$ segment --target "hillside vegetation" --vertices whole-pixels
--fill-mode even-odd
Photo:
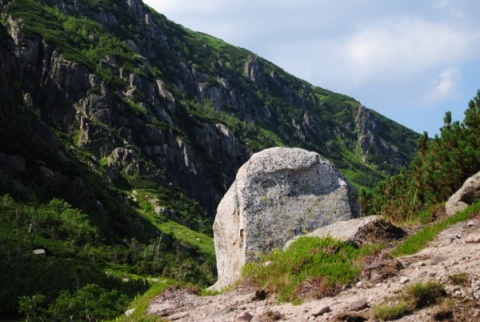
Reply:
[[[381,183],[370,192],[365,191],[362,197],[363,210],[367,214],[380,214],[393,221],[401,222],[417,220],[420,215],[425,222],[429,222],[435,213],[435,207],[445,201],[457,190],[461,187],[465,180],[480,170],[480,90],[475,97],[469,103],[465,113],[465,119],[461,122],[457,121],[452,123],[451,112],[446,113],[440,135],[436,135],[431,141],[425,132],[419,141],[417,154],[411,164],[399,174],[391,177]]]

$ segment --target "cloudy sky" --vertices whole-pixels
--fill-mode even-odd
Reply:
[[[480,1],[475,0],[210,0],[143,0],[149,5],[175,22],[195,31],[200,31],[222,39],[234,45],[245,48],[274,63],[288,72],[317,86],[354,97],[366,106],[418,132],[428,131],[430,136],[439,132],[446,111],[451,111],[454,119],[461,121],[469,100],[473,98],[480,87]]]

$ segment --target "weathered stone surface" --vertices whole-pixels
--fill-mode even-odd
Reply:
[[[463,210],[476,201],[480,199],[480,171],[474,175],[466,180],[462,187],[450,197],[445,206],[446,211],[447,215],[452,215],[458,212]]]
[[[369,223],[380,220],[382,218],[379,216],[368,216],[370,217],[365,217],[342,221],[336,222],[330,225],[319,228],[312,232],[304,235],[303,236],[316,237],[322,238],[326,237],[330,237],[338,239],[344,241],[354,240],[356,236],[360,229]],[[302,236],[297,236],[290,240],[286,243],[284,248],[288,248],[293,242]]]
[[[214,239],[217,258],[218,280],[212,289],[220,289],[234,282],[239,278],[241,269],[244,264],[256,260],[259,254],[269,252],[276,248],[281,248],[289,239],[337,221],[358,217],[360,208],[354,190],[328,160],[323,159],[319,154],[296,148],[271,148],[255,154],[238,171],[236,179],[218,206],[214,227]]]

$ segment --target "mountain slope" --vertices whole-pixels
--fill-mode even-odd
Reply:
[[[0,40],[0,195],[9,193],[15,200],[5,199],[4,207],[9,206],[11,218],[5,215],[2,236],[6,245],[19,243],[22,247],[1,249],[4,271],[35,260],[31,255],[32,247],[43,248],[47,253],[46,262],[55,259],[66,262],[73,257],[87,265],[94,265],[98,270],[81,278],[73,266],[58,289],[49,293],[49,301],[53,301],[62,288],[71,289],[94,282],[106,288],[112,285],[99,278],[106,266],[119,274],[160,275],[203,284],[211,283],[214,278],[214,257],[211,237],[211,225],[216,206],[235,176],[237,170],[253,152],[276,145],[297,146],[316,151],[333,161],[357,186],[372,187],[379,180],[407,165],[413,156],[417,134],[363,106],[352,98],[317,87],[294,77],[267,61],[251,53],[204,34],[193,32],[174,23],[147,7],[139,0],[112,1],[108,0],[10,0],[1,2]],[[44,206],[48,214],[56,210],[51,198],[59,198],[68,202],[64,212],[69,213],[71,207],[80,209],[96,232],[95,238],[73,246],[49,244],[48,240],[74,231],[56,232],[51,221],[41,220],[37,226],[31,226],[33,215],[21,217],[17,223],[12,219],[17,212],[31,213],[30,207]],[[28,287],[12,295],[5,291],[4,297],[33,296],[32,289]],[[5,312],[13,313],[16,304],[12,303]],[[18,231],[17,236],[9,235],[7,231]],[[53,222],[69,223],[57,218]]]
[[[20,58],[22,62],[22,90],[31,97],[31,104],[40,110],[42,118],[50,126],[72,138],[71,143],[89,152],[98,166],[104,158],[113,159],[108,166],[112,178],[125,168],[125,160],[119,160],[114,149],[124,149],[124,158],[134,158],[132,165],[141,177],[149,177],[157,184],[163,185],[169,180],[191,198],[198,200],[212,217],[219,199],[232,180],[239,166],[255,151],[275,145],[299,146],[316,151],[335,162],[357,185],[371,187],[380,179],[406,165],[411,158],[417,138],[416,134],[363,107],[353,99],[311,85],[292,76],[270,63],[245,50],[234,47],[214,38],[187,30],[145,7],[140,1],[113,2],[105,1],[90,1],[83,3],[64,1],[41,1],[58,9],[52,9],[25,0],[9,2],[7,24],[17,44],[21,46]],[[165,173],[160,175],[156,169],[163,169]],[[31,70],[27,66],[39,66]]]

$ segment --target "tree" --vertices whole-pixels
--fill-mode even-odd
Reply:
[[[436,204],[444,201],[460,187],[466,179],[480,170],[480,90],[476,97],[468,103],[468,108],[465,112],[465,120],[461,123],[457,121],[453,122],[451,112],[445,113],[444,124],[440,131],[441,135],[429,140],[426,131],[418,142],[417,155],[407,169],[398,175],[390,178],[378,185],[373,191],[372,196],[368,199],[371,204],[365,207],[371,213],[376,213],[384,215],[395,221],[408,220],[413,214]]]

